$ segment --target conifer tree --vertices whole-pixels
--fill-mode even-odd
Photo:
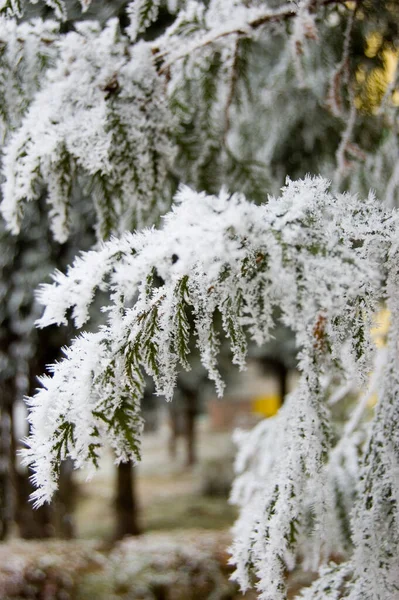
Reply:
[[[301,0],[297,2],[224,0],[167,2],[135,0],[126,7],[130,22],[123,32],[115,19],[103,25],[84,21],[57,37],[55,66],[43,69],[40,86],[22,120],[4,145],[2,213],[11,232],[18,233],[28,203],[36,203],[45,186],[50,227],[57,241],[66,241],[79,206],[73,206],[73,185],[86,189],[96,215],[97,248],[78,256],[65,273],[55,272],[53,284],[42,285],[38,298],[45,310],[37,326],[62,325],[71,319],[79,329],[89,320],[89,310],[98,289],[109,294],[107,325],[76,337],[29,400],[31,431],[24,460],[33,467],[37,506],[50,499],[56,490],[60,461],[69,456],[77,465],[98,464],[104,443],[110,444],[120,461],[140,459],[141,405],[146,375],[153,379],[156,392],[171,401],[180,369],[189,370],[193,343],[219,395],[225,387],[218,366],[223,335],[229,341],[232,363],[244,369],[248,343],[267,344],[279,320],[295,335],[300,382],[277,416],[241,437],[233,499],[241,508],[232,549],[235,577],[244,590],[255,585],[262,600],[286,599],[285,573],[299,563],[320,570],[315,583],[302,593],[304,598],[391,599],[399,592],[398,464],[397,415],[398,279],[397,270],[398,198],[398,93],[399,13],[395,1]],[[372,421],[363,418],[363,401],[341,431],[335,427],[328,401],[329,383],[367,386],[369,372],[378,365],[378,401]],[[386,353],[377,355],[369,334],[374,313],[383,298],[391,311],[391,325]],[[5,1],[2,7],[8,18],[24,10],[20,2]],[[67,19],[65,2],[47,0],[59,19]],[[171,24],[157,29],[161,10],[169,10]],[[377,99],[371,93],[378,68],[382,79]],[[380,200],[366,190],[376,188]]]

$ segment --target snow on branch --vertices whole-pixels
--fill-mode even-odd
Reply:
[[[7,17],[22,17],[24,12],[25,0],[0,0],[0,14],[3,14]],[[67,15],[66,6],[64,0],[44,0],[46,5],[54,10],[55,17],[58,19],[65,20]],[[81,0],[82,8],[86,4],[90,3],[91,0]],[[36,4],[38,0],[29,0],[31,4]]]
[[[232,561],[237,567],[234,577],[244,589],[251,587],[253,575],[259,580],[258,589],[263,590],[265,598],[280,598],[284,568],[291,570],[299,560],[302,569],[317,572],[320,563],[328,563],[331,557],[348,558],[352,550],[350,516],[355,499],[360,460],[360,450],[366,438],[366,427],[346,436],[330,449],[331,442],[336,433],[331,431],[324,393],[320,388],[317,395],[307,390],[305,395],[306,378],[302,376],[298,389],[286,398],[283,406],[275,417],[264,420],[251,431],[235,431],[235,439],[238,449],[235,468],[236,474],[230,500],[240,508],[240,515],[234,527],[234,543],[231,549]],[[308,402],[313,395],[313,403]]]
[[[48,69],[48,63],[31,70],[40,82],[40,92],[25,101],[24,119],[5,145],[2,169],[4,174],[2,213],[11,231],[18,232],[27,202],[47,194],[50,222],[55,238],[62,243],[68,238],[76,188],[83,189],[95,205],[97,239],[108,239],[111,235],[155,222],[170,206],[176,180],[213,193],[224,184],[260,199],[265,181],[271,190],[281,175],[280,155],[280,148],[298,127],[308,127],[304,142],[307,150],[318,145],[327,127],[337,127],[324,110],[322,119],[311,119],[314,110],[321,111],[329,69],[316,42],[316,27],[330,5],[344,20],[354,12],[345,5],[337,12],[340,2],[318,2],[282,3],[271,8],[266,2],[252,7],[235,0],[213,0],[208,4],[192,1],[181,4],[172,25],[153,42],[137,41],[137,34],[157,18],[159,3],[153,0],[136,0],[129,8],[131,18],[130,39],[120,33],[114,20],[103,29],[93,21],[77,24],[76,31],[49,37],[49,46],[57,59],[55,68]],[[311,88],[305,94],[287,93],[283,118],[281,114],[281,87],[269,82],[277,78],[285,89],[293,85],[291,48],[295,49],[306,81],[299,82]],[[335,150],[323,144],[317,166],[320,170],[333,160]],[[364,180],[376,171],[373,152],[366,170],[360,169],[357,189],[364,189]],[[277,24],[290,22],[291,42],[281,51],[280,44],[286,32]],[[392,176],[387,195],[394,200],[397,177]],[[252,116],[261,112],[267,127],[259,128]],[[391,172],[392,154],[388,146],[382,151]],[[344,59],[352,31],[348,29],[344,41]],[[314,49],[310,64],[305,42]],[[268,67],[261,70],[258,52]],[[262,25],[272,25],[271,31],[263,32]],[[358,116],[352,113],[351,129]],[[276,47],[281,58],[275,63]],[[381,178],[373,176],[373,186]],[[306,80],[307,68],[312,75]]]
[[[377,598],[393,598],[397,596],[399,587],[399,573],[396,559],[399,548],[399,531],[398,527],[399,501],[398,475],[399,471],[399,439],[397,427],[399,416],[398,392],[399,388],[399,363],[398,354],[399,332],[399,295],[398,246],[395,240],[390,249],[387,259],[389,273],[386,287],[388,300],[387,304],[391,314],[391,325],[388,338],[387,357],[383,376],[380,383],[381,387],[372,429],[365,450],[363,463],[360,472],[358,491],[358,500],[355,506],[352,525],[354,546],[354,561],[356,580],[349,596],[350,600]]]
[[[399,547],[398,520],[399,495],[398,488],[398,442],[397,423],[399,418],[397,401],[399,388],[398,369],[398,334],[399,316],[398,293],[399,287],[397,243],[394,239],[387,256],[388,275],[386,290],[391,318],[391,323],[385,355],[384,370],[379,382],[380,386],[375,414],[359,466],[354,472],[357,482],[355,499],[350,522],[352,536],[353,552],[346,562],[336,565],[323,566],[320,570],[318,579],[308,588],[301,593],[300,597],[306,600],[320,600],[326,596],[336,599],[347,598],[351,600],[373,600],[377,598],[396,598],[398,593],[398,575],[397,558]],[[339,463],[337,454],[345,448],[341,440],[331,454],[335,459],[335,468]]]
[[[324,6],[344,4],[341,0],[322,0],[316,4],[312,2],[284,3],[276,8],[268,6],[268,2],[258,6],[249,6],[233,0],[213,0],[210,4],[209,10],[205,12],[205,20],[201,29],[190,29],[186,26],[191,20],[191,15],[204,10],[203,4],[195,0],[191,0],[185,9],[181,10],[176,20],[163,36],[154,43],[154,51],[157,51],[157,59],[164,61],[161,67],[161,71],[167,70],[171,64],[188,56],[197,50],[216,43],[224,38],[231,36],[252,37],[257,29],[267,25],[279,24],[294,18],[295,24],[294,46],[300,44],[303,37],[315,37],[314,17],[313,12],[319,10]],[[179,40],[182,26],[191,32],[190,43],[181,44]]]
[[[321,541],[321,555],[328,556],[329,506],[329,477],[324,468],[331,442],[329,411],[323,397],[321,378],[325,371],[344,377],[346,366],[341,358],[349,351],[354,371],[351,375],[363,381],[372,367],[373,349],[369,335],[370,323],[386,274],[384,262],[396,228],[396,219],[384,212],[372,195],[364,201],[349,195],[332,195],[327,180],[309,178],[296,182],[288,182],[281,195],[260,206],[248,202],[242,195],[222,192],[216,197],[181,187],[172,210],[165,217],[161,228],[112,239],[96,252],[82,254],[64,276],[56,272],[54,284],[42,287],[39,298],[45,309],[40,325],[64,322],[70,309],[77,325],[83,324],[97,288],[108,288],[111,300],[108,323],[95,334],[82,334],[65,352],[65,359],[51,368],[52,376],[43,378],[36,396],[30,399],[32,432],[24,460],[34,466],[37,504],[49,500],[55,489],[59,460],[70,455],[78,466],[91,461],[96,463],[102,444],[109,441],[120,460],[138,457],[141,426],[139,407],[145,373],[154,379],[156,392],[171,400],[179,368],[189,369],[190,338],[194,336],[203,363],[221,395],[224,387],[217,369],[220,332],[215,317],[219,312],[225,337],[230,341],[233,363],[244,369],[247,337],[262,345],[273,334],[275,307],[280,308],[282,321],[295,332],[301,381],[299,388],[277,417],[278,444],[284,445],[283,462],[270,463],[264,488],[254,478],[248,486],[236,485],[236,500],[254,509],[242,512],[243,525],[238,524],[234,555],[237,579],[245,589],[255,574],[262,600],[284,599],[284,569],[293,567],[297,542],[309,507],[309,489],[314,490],[314,523]]]
[[[157,19],[160,5],[160,0],[135,0],[127,6],[127,12],[130,19],[130,23],[127,32],[130,38],[133,42],[136,41],[138,35],[144,31]]]
[[[327,481],[322,467],[330,444],[329,419],[317,388],[317,378],[311,385],[303,375],[298,389],[286,402],[274,422],[260,425],[269,429],[268,444],[254,445],[254,439],[246,440],[245,448],[252,448],[258,462],[264,457],[261,474],[257,469],[248,469],[235,483],[232,499],[241,506],[241,515],[235,526],[234,544],[232,548],[232,561],[237,567],[234,577],[240,583],[243,590],[251,587],[251,577],[256,576],[260,598],[281,600],[285,597],[284,570],[294,568],[298,539],[302,532],[308,509],[309,487],[313,490],[313,513],[315,534],[324,544],[328,544],[325,523],[330,507],[326,485]],[[248,434],[258,436],[259,431]],[[256,473],[261,477],[257,480]]]
[[[25,0],[0,0],[0,14],[3,14],[8,17],[17,17],[21,18],[24,14]],[[55,18],[65,21],[68,15],[65,0],[28,0],[29,3],[36,4],[41,1],[50,8],[54,10],[54,14]],[[87,10],[93,0],[80,0],[80,4],[83,12]]]
[[[42,85],[42,75],[45,70],[54,65],[58,55],[57,41],[59,34],[59,25],[56,21],[36,19],[31,22],[18,23],[14,20],[0,17],[0,134],[2,141],[7,140],[10,134],[21,124],[21,120],[35,95]]]
[[[4,176],[2,212],[12,232],[18,232],[25,202],[36,199],[46,184],[51,224],[56,239],[61,242],[66,240],[69,230],[69,211],[74,177],[79,176],[89,179],[97,215],[97,231],[99,239],[109,237],[111,233],[142,226],[165,208],[161,198],[162,194],[167,197],[168,166],[173,158],[173,148],[169,137],[174,122],[165,104],[162,82],[153,67],[150,47],[142,41],[129,51],[126,39],[119,33],[116,21],[110,21],[103,31],[93,21],[76,25],[77,31],[69,33],[59,42],[60,56],[56,67],[48,72],[46,83],[37,95],[20,127],[11,138],[4,152]]]

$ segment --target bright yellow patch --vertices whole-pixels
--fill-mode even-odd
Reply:
[[[355,99],[355,104],[358,109],[362,109],[372,113],[377,113],[380,107],[382,101],[389,87],[394,81],[396,74],[399,57],[399,50],[389,45],[385,44],[381,34],[377,31],[369,34],[366,41],[368,43],[364,54],[369,58],[375,58],[379,53],[382,60],[382,66],[376,67],[368,73],[364,65],[359,66],[356,75],[356,81],[362,89]],[[399,104],[399,95],[398,90],[393,89],[389,102],[396,106]]]
[[[252,402],[252,412],[259,414],[265,417],[270,417],[275,415],[278,411],[281,405],[281,399],[279,395],[275,394],[270,394],[256,397]]]

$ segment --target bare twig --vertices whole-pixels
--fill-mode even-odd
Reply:
[[[342,77],[343,83],[347,86],[350,106],[349,117],[339,145],[336,153],[337,167],[334,176],[334,185],[338,188],[349,164],[346,155],[348,151],[355,156],[356,154],[356,146],[350,143],[356,122],[357,110],[355,104],[355,94],[350,82],[349,56],[352,33],[356,14],[362,0],[357,0],[354,8],[349,17],[345,33],[342,58],[333,76],[332,81],[334,86],[339,85]],[[337,103],[332,111],[338,117],[342,112],[342,101],[338,90],[334,89],[333,97]]]
[[[344,40],[342,56],[341,60],[336,67],[331,78],[328,95],[327,105],[331,108],[332,113],[336,116],[340,116],[342,114],[343,104],[341,92],[341,87],[342,83],[349,85],[349,55],[351,38],[354,24],[354,19],[357,7],[355,9],[350,15],[348,19],[344,36]]]
[[[171,57],[159,69],[160,75],[175,62],[186,57],[194,51],[212,44],[219,40],[232,35],[247,37],[256,29],[267,24],[281,22],[297,16],[298,12],[297,8],[291,3],[275,11],[270,10],[249,21],[240,28],[235,24],[222,30],[210,31],[205,35],[196,40],[192,43],[186,43],[184,48],[180,49],[175,55],[172,50],[165,50],[160,52],[158,47],[154,46],[153,50],[156,61],[161,61],[166,57]],[[345,0],[322,0],[312,8],[313,11],[329,5],[346,5]]]

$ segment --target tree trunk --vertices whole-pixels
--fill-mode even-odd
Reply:
[[[0,541],[5,540],[9,532],[13,519],[13,500],[12,477],[12,422],[10,412],[10,404],[4,402],[5,398],[3,397],[4,404],[0,410]]]
[[[26,469],[16,469],[15,475],[17,500],[16,519],[21,537],[27,539],[57,537],[69,539],[74,535],[73,514],[75,490],[72,480],[72,464],[67,462],[61,466],[58,490],[51,505],[45,505],[35,510],[28,497],[34,490],[29,478],[31,473]],[[37,376],[44,372],[47,365],[55,362],[59,355],[59,348],[67,339],[64,331],[60,332],[55,328],[37,332],[36,352],[29,363],[29,382],[28,395],[33,395],[38,385]]]
[[[175,460],[177,455],[177,443],[179,432],[178,414],[175,406],[169,403],[168,409],[169,415],[169,419],[170,431],[168,441],[168,445],[169,457],[173,460]]]
[[[280,395],[281,397],[281,403],[283,403],[287,392],[287,384],[288,370],[285,364],[281,361],[276,361],[275,366],[275,371],[278,378]]]
[[[47,504],[35,510],[29,498],[34,489],[29,479],[29,473],[25,471],[15,473],[16,491],[16,506],[15,519],[18,526],[20,537],[27,539],[41,539],[50,538],[55,536],[55,530],[52,517],[53,510],[51,506]]]
[[[277,378],[280,397],[281,399],[281,403],[283,403],[287,392],[287,382],[288,370],[284,362],[278,358],[273,358],[265,356],[259,359],[259,361],[265,373],[273,374]]]
[[[136,472],[131,462],[121,463],[117,466],[117,486],[115,502],[116,516],[116,526],[115,535],[116,539],[120,539],[128,535],[138,535],[142,532],[139,523],[139,510],[137,494],[136,476]]]
[[[59,488],[54,500],[54,511],[56,536],[65,539],[71,539],[75,537],[75,531],[73,515],[75,507],[76,497],[76,485],[73,480],[73,464],[72,460],[68,459],[61,464],[59,482]]]
[[[184,409],[185,423],[186,458],[186,466],[190,467],[197,463],[197,440],[196,419],[198,408],[198,396],[196,392],[192,391],[184,390],[184,395],[185,405]]]

